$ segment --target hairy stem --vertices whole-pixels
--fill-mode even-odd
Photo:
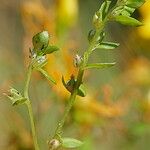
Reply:
[[[24,97],[28,99],[27,100],[25,104],[26,104],[28,111],[30,120],[32,135],[34,144],[35,150],[40,150],[38,145],[36,132],[34,120],[32,107],[31,102],[29,99],[29,93],[28,95],[29,88],[29,84],[32,72],[32,63],[31,63],[28,68],[27,75],[25,83],[24,92]]]

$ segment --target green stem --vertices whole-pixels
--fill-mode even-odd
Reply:
[[[40,150],[38,145],[36,132],[34,120],[33,116],[33,112],[31,102],[29,99],[29,93],[28,95],[29,88],[29,84],[32,72],[32,63],[31,63],[28,68],[26,81],[25,82],[24,93],[24,97],[28,99],[27,100],[25,104],[26,104],[28,111],[30,120],[32,135],[34,144],[35,150]]]
[[[88,49],[87,50],[86,52],[85,50],[84,57],[84,61],[83,66],[80,67],[78,72],[77,81],[73,91],[69,98],[68,103],[65,110],[64,114],[62,118],[59,122],[55,132],[54,138],[59,138],[57,139],[62,140],[60,139],[63,132],[62,131],[65,121],[74,103],[77,95],[77,91],[79,87],[82,82],[83,77],[84,73],[84,65],[85,67],[88,61],[89,57],[89,56],[92,51],[93,50],[97,40],[104,27],[105,23],[105,21],[98,30],[97,30],[95,35]]]

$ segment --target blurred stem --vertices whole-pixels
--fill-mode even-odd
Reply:
[[[38,145],[36,132],[34,120],[32,107],[31,102],[29,99],[29,93],[28,95],[29,88],[29,84],[32,72],[32,62],[31,62],[28,68],[27,73],[25,84],[24,91],[24,97],[28,99],[27,100],[25,104],[26,104],[28,111],[30,120],[32,135],[34,144],[35,150],[40,150]]]

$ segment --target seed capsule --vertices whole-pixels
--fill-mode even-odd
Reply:
[[[34,51],[37,51],[47,48],[47,47],[49,43],[49,36],[48,31],[43,31],[41,32],[36,34],[32,39],[33,47],[34,47]]]

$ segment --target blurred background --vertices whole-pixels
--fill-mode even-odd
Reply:
[[[45,69],[58,81],[56,86],[45,80],[39,73],[35,72],[33,74],[30,86],[30,96],[32,100],[39,143],[42,150],[47,149],[46,141],[53,135],[56,125],[64,110],[69,94],[62,85],[61,80],[62,75],[68,80],[71,74],[76,74],[77,72],[73,65],[73,58],[78,51],[81,55],[88,45],[87,36],[88,32],[92,27],[92,17],[94,13],[100,6],[102,0],[14,0],[8,1],[4,0],[0,0],[0,93],[0,150],[34,150],[33,145],[32,138],[30,134],[30,124],[28,118],[28,114],[25,106],[12,107],[10,101],[2,95],[12,86],[21,91],[23,88],[26,69],[29,62],[29,47],[32,47],[32,35],[43,30],[48,30],[51,36],[51,43],[59,45],[61,49],[60,51],[48,56],[49,62]],[[85,75],[84,81],[86,85],[88,95],[84,98],[77,98],[76,102],[66,122],[64,129],[64,136],[77,138],[82,140],[85,144],[77,150],[149,150],[150,148],[150,54],[150,1],[148,0],[139,10],[134,13],[134,16],[143,22],[144,26],[136,28],[122,26],[116,23],[111,23],[106,27],[107,37],[108,41],[114,41],[118,42],[122,45],[114,51],[109,51],[98,50],[91,55],[90,62],[111,62],[116,61],[117,65],[111,69],[103,70],[97,70],[87,71]]]

